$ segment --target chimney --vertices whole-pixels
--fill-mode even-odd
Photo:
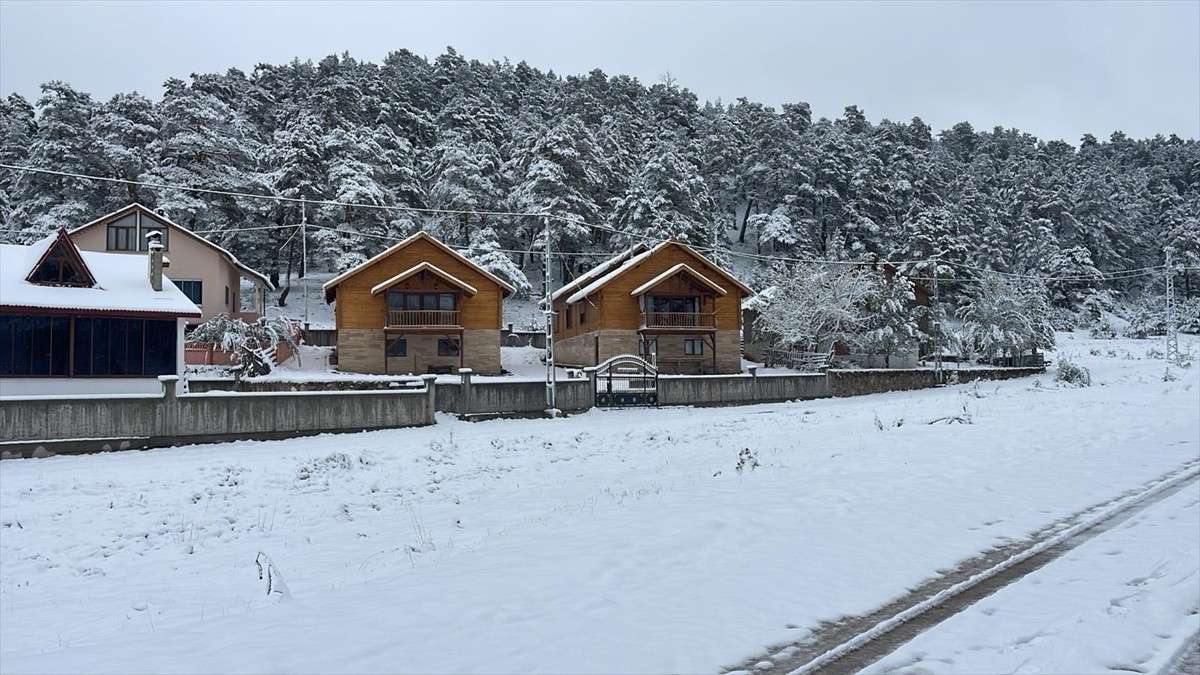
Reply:
[[[157,231],[151,231],[146,234],[147,243],[147,247],[149,254],[149,277],[150,283],[154,291],[162,291],[163,285],[163,271],[164,263],[163,246],[161,242],[161,232]]]

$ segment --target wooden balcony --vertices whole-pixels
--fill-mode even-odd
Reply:
[[[455,310],[388,310],[387,328],[460,328],[459,318],[460,312]]]
[[[642,312],[641,329],[646,330],[712,331],[716,331],[716,318],[715,313],[687,312]]]

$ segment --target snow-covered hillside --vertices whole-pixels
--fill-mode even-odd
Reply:
[[[1146,356],[1158,343],[1058,334],[1058,352],[1091,369],[1092,387],[1057,384],[1053,371],[1037,378],[854,398],[718,409],[595,410],[572,418],[466,423],[443,417],[435,427],[268,442],[247,442],[75,457],[6,461],[0,464],[0,672],[712,672],[802,636],[823,621],[871,610],[976,553],[1030,534],[1200,458],[1200,369],[1173,370],[1174,381],[1163,381],[1164,363]],[[1200,596],[1200,578],[1193,574],[1139,587],[1137,612],[1111,614],[1103,631],[1072,633],[1077,653],[1032,650],[1019,668],[1082,671],[1096,666],[1087,649],[1105,642],[1114,662],[1162,662],[1200,627],[1177,598]],[[1200,546],[1196,499],[1171,501],[1171,535],[1191,544],[1133,558],[1113,574],[1152,577],[1161,565]],[[1149,537],[1077,550],[1078,575],[1101,569],[1113,548],[1138,546]],[[1118,593],[1114,585],[1069,587],[1055,580],[1053,602],[1081,606],[1069,593]],[[972,668],[1011,668],[1013,657],[980,652]],[[1026,636],[1042,630],[1042,613],[1018,616]],[[1010,601],[1014,613],[1030,601],[1021,595]],[[1010,616],[1000,595],[998,620]]]

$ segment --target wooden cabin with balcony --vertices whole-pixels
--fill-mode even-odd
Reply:
[[[378,374],[452,373],[465,366],[484,374],[500,374],[500,340],[503,300],[516,290],[425,232],[419,232],[324,284],[326,302],[335,304],[335,317],[338,339],[338,364],[341,371]]]
[[[671,240],[651,248],[642,243],[592,269],[553,294],[555,317],[555,357],[558,364],[590,367],[619,354],[638,354],[655,363],[662,374],[708,374],[741,372],[741,300],[754,292],[725,270],[679,241]]]

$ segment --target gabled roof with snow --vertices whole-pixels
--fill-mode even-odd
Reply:
[[[200,318],[202,312],[169,279],[163,278],[163,291],[154,291],[150,284],[146,256],[78,251],[68,237],[62,237],[80,256],[94,282],[91,286],[46,285],[29,282],[28,278],[61,236],[57,233],[30,246],[0,245],[0,309],[33,314],[38,310],[77,310],[81,312],[126,313],[138,314],[151,313],[172,317]]]
[[[718,295],[723,296],[728,293],[725,289],[684,263],[679,263],[670,268],[632,291],[630,296],[639,296],[674,276],[683,273],[701,285],[707,287]]]
[[[552,300],[557,300],[562,296],[577,290],[599,277],[609,272],[626,261],[631,257],[647,251],[649,247],[642,243],[638,243],[629,249],[597,265],[556,291],[551,296]]]
[[[502,291],[502,297],[507,297],[515,293],[516,289],[501,279],[427,233],[420,231],[394,245],[359,265],[326,282],[323,286],[327,304],[335,299],[337,286],[354,276],[386,259],[396,252],[420,240],[424,240],[440,249],[455,259],[498,285]]]
[[[80,232],[103,223],[119,219],[133,212],[138,211],[168,226],[172,233],[178,232],[199,242],[218,253],[254,283],[262,286],[269,290],[276,290],[267,276],[240,262],[231,252],[203,237],[172,221],[167,217],[152,210],[139,203],[134,203],[100,217],[68,232],[72,236]]]
[[[582,288],[570,295],[566,300],[567,304],[577,302],[593,294],[617,278],[629,272],[640,263],[660,251],[672,246],[678,247],[716,271],[741,293],[743,298],[754,294],[753,290],[745,285],[729,272],[720,267],[685,244],[674,239],[662,242],[650,249],[627,258],[619,265],[614,268],[610,267],[607,272],[596,278]]]
[[[401,282],[423,271],[427,271],[457,287],[469,296],[478,295],[478,290],[472,286],[428,262],[423,262],[398,274],[387,280],[378,284],[371,289],[371,294],[376,295]]]

